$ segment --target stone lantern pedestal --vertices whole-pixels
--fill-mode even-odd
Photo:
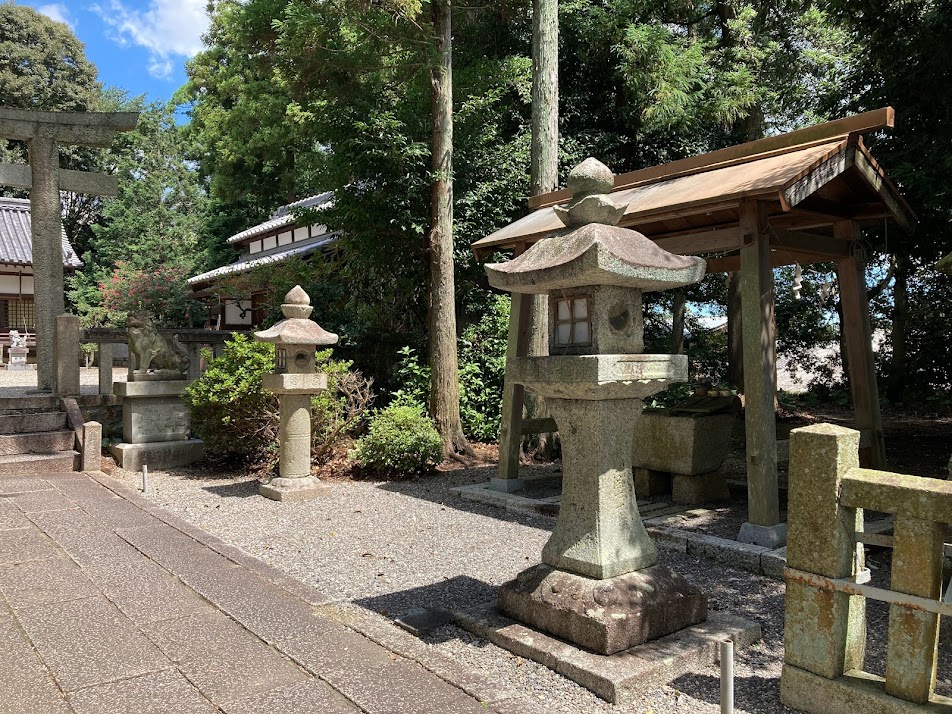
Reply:
[[[499,609],[513,619],[608,656],[701,622],[707,617],[707,597],[681,576],[658,564],[657,550],[643,526],[636,502],[632,472],[632,443],[645,398],[689,377],[685,355],[643,355],[642,292],[689,285],[704,277],[704,260],[670,254],[637,232],[615,227],[624,207],[615,207],[607,195],[613,185],[613,176],[605,166],[591,158],[572,171],[568,182],[574,198],[559,214],[568,229],[544,239],[510,262],[486,266],[491,286],[513,292],[549,295],[549,356],[520,358],[513,361],[513,380],[543,398],[558,426],[563,449],[563,495],[555,529],[542,551],[542,562],[500,587]]]
[[[280,413],[279,442],[280,451],[279,476],[260,486],[259,493],[267,498],[282,501],[311,499],[321,493],[325,488],[316,477],[311,475],[311,397],[327,387],[327,375],[316,372],[315,363],[316,346],[337,344],[338,336],[325,331],[315,322],[308,318],[312,311],[308,294],[299,286],[295,286],[286,296],[281,309],[286,319],[267,330],[255,333],[257,339],[275,344],[276,352],[275,373],[263,376],[263,386],[279,396]]]

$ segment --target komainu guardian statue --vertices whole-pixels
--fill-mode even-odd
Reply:
[[[180,380],[185,378],[190,361],[185,349],[176,338],[169,339],[158,332],[147,312],[131,313],[127,319],[128,341],[133,380],[137,381]]]

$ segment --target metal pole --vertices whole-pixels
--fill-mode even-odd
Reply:
[[[720,643],[720,666],[721,670],[720,689],[720,694],[721,714],[733,714],[734,710],[733,697],[733,642],[730,640],[725,640]]]
[[[142,470],[142,491],[144,494],[148,492],[149,485],[148,476],[148,466],[143,463]]]

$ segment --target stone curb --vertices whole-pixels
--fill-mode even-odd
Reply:
[[[697,555],[749,572],[779,580],[783,580],[783,571],[786,565],[786,547],[771,550],[766,547],[742,543],[733,540],[662,526],[650,525],[646,523],[648,532],[659,546],[679,552]]]

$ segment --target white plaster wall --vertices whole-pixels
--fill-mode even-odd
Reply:
[[[252,325],[251,301],[225,301],[224,305],[225,311],[225,323],[231,325]],[[247,310],[243,319],[241,316],[241,309]]]

